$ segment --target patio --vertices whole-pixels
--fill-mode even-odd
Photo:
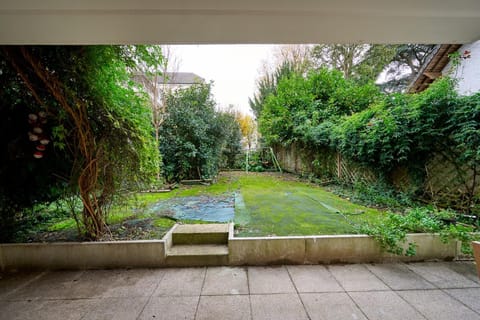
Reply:
[[[480,282],[473,262],[425,262],[421,263],[330,265],[326,266],[318,265],[256,267],[227,267],[64,271],[2,274],[0,280],[0,319],[7,319],[436,319],[480,319]]]

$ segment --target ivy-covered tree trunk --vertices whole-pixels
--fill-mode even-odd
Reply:
[[[78,186],[80,195],[83,205],[83,223],[85,228],[86,236],[92,240],[96,240],[102,236],[106,229],[105,217],[103,213],[103,208],[102,197],[98,197],[99,183],[99,149],[97,145],[93,131],[91,127],[85,102],[77,98],[74,93],[70,92],[53,73],[43,66],[39,59],[33,56],[26,47],[21,47],[19,51],[22,57],[47,90],[67,113],[74,123],[76,143],[80,153],[78,160],[81,164],[80,174],[78,178]],[[21,63],[17,62],[15,52],[6,52],[18,73],[40,105],[44,104],[27,74],[26,70],[22,70]]]
[[[32,149],[46,151],[46,146],[40,146],[30,138],[35,134],[20,128],[17,149],[23,149],[14,154],[21,160],[18,165],[27,178],[20,180],[32,184],[23,201],[12,195],[14,188],[5,183],[5,171],[14,166],[3,157],[0,173],[0,190],[6,190],[4,202],[0,196],[0,203],[20,203],[20,211],[34,204],[65,197],[77,197],[82,201],[83,209],[73,212],[76,221],[81,221],[80,230],[86,238],[93,240],[101,239],[108,231],[106,220],[109,206],[120,189],[131,191],[150,186],[159,168],[159,154],[154,139],[151,114],[146,97],[132,81],[129,72],[136,63],[153,64],[159,55],[151,56],[151,50],[142,46],[5,46],[0,48],[0,72],[6,75],[0,79],[0,104],[3,110],[17,110],[21,113],[30,112],[16,117],[19,127],[23,128],[27,122],[31,125],[38,122],[30,117],[43,117],[49,130],[48,141],[53,140],[44,157],[42,152],[35,151],[32,158]],[[38,133],[37,140],[45,135],[41,127],[31,127],[33,131]],[[7,214],[14,216],[19,211],[12,205]],[[41,196],[50,193],[51,197]],[[8,103],[8,109],[2,104]],[[35,168],[44,170],[40,173]]]

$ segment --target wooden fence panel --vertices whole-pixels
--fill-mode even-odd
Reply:
[[[304,175],[311,173],[323,178],[335,178],[342,182],[352,184],[358,182],[374,184],[378,179],[378,174],[373,170],[346,158],[340,154],[327,149],[321,149],[314,152],[304,150],[295,145],[288,147],[275,146],[274,151],[282,168],[290,172]],[[465,205],[468,197],[467,193],[474,180],[473,171],[459,163],[454,155],[450,157],[436,153],[425,166],[425,180],[422,188],[425,194],[434,201],[446,206],[451,205],[461,208]],[[415,186],[412,177],[406,167],[400,166],[392,170],[391,179],[395,187],[400,190],[406,191]],[[480,178],[476,177],[475,194],[480,196]]]

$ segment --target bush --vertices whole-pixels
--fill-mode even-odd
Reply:
[[[238,124],[233,116],[219,112],[215,110],[215,103],[211,95],[211,84],[198,83],[187,88],[178,90],[167,95],[166,104],[166,116],[161,128],[160,148],[163,159],[163,173],[167,181],[178,181],[184,179],[198,179],[211,178],[217,174],[222,160],[222,153],[228,165],[235,162],[235,155],[240,148],[240,141],[241,137]]]
[[[443,242],[447,242],[450,240],[458,240],[462,242],[462,251],[467,254],[471,254],[470,242],[476,237],[473,233],[476,229],[472,226],[468,226],[460,224],[452,224],[444,222],[445,217],[452,217],[451,211],[433,209],[425,207],[418,207],[409,210],[403,214],[389,212],[386,217],[379,220],[373,223],[364,223],[356,226],[358,232],[369,235],[379,242],[381,248],[390,253],[401,255],[412,256],[416,254],[417,243],[412,242],[408,243],[405,249],[404,247],[407,233],[440,233]]]

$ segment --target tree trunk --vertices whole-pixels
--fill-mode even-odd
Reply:
[[[43,66],[38,58],[32,56],[27,47],[20,47],[20,56],[27,62],[43,85],[47,92],[52,95],[62,108],[67,112],[74,124],[76,140],[75,144],[81,156],[81,161],[82,165],[78,179],[78,184],[80,196],[83,204],[83,221],[86,231],[86,236],[90,239],[95,240],[100,238],[106,230],[105,216],[102,209],[105,204],[96,194],[100,191],[99,182],[100,168],[98,158],[100,150],[96,142],[93,130],[88,119],[88,113],[86,104],[75,96],[55,75],[54,73],[50,72]],[[39,103],[43,105],[42,101],[28,76],[28,70],[21,67],[23,61],[16,61],[16,48],[4,49],[11,60],[14,67],[21,76],[27,87]]]

